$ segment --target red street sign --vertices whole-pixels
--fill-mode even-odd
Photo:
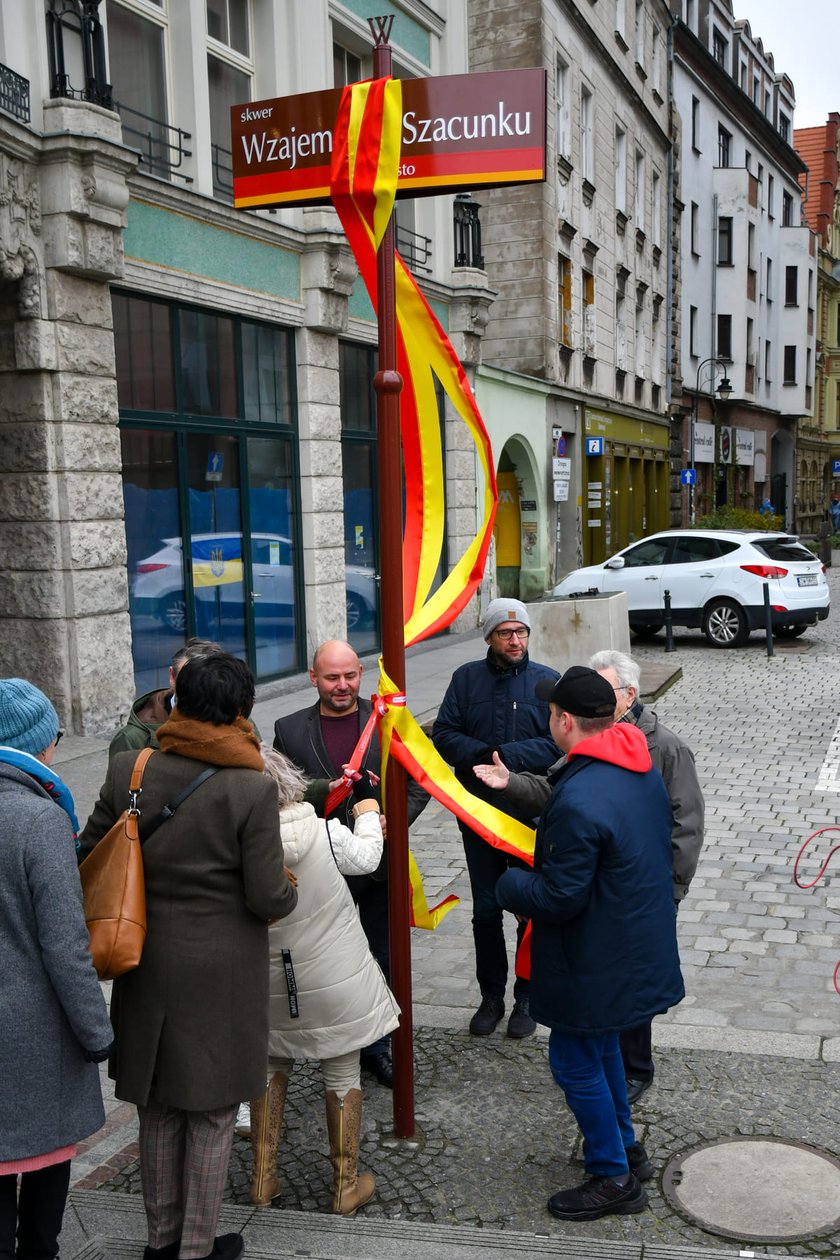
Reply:
[[[397,198],[545,180],[546,72],[542,68],[404,80],[401,161],[396,194]],[[232,106],[231,110],[234,204],[238,208],[329,203],[332,141],[342,88]]]

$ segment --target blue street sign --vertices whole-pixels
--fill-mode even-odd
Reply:
[[[603,437],[597,437],[595,438],[586,438],[586,452],[587,456],[599,456],[603,455],[604,449],[604,441]]]
[[[696,484],[696,469],[692,468],[687,469],[681,469],[680,476],[681,484],[689,486],[692,486]]]
[[[836,477],[840,477],[840,459],[836,459],[832,461],[832,476],[836,478]]]

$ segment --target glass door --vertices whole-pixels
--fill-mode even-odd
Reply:
[[[297,664],[304,630],[303,601],[296,565],[295,508],[295,485],[292,442],[249,437],[247,443],[249,531],[250,547],[250,599],[253,610],[255,669],[258,678],[292,670]]]
[[[227,652],[246,659],[246,605],[238,438],[219,433],[207,434],[186,434],[186,473],[188,493],[189,562],[192,584],[195,636],[216,641]]]

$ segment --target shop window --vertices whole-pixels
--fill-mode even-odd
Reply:
[[[183,310],[180,321],[180,348],[183,410],[190,414],[231,417],[238,415],[236,361],[234,347],[234,324],[231,318],[196,310]]]
[[[259,679],[299,670],[306,640],[298,532],[299,510],[293,387],[293,340],[288,330],[121,293],[113,295],[116,361],[120,411],[132,642],[138,691],[164,684],[172,652],[190,635],[210,638],[249,662]]]

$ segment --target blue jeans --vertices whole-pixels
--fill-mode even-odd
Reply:
[[[492,846],[467,827],[459,823],[463,840],[473,902],[473,916],[472,921],[476,960],[476,976],[482,996],[504,999],[506,991],[508,974],[508,957],[503,925],[503,912],[496,899],[495,892],[496,884],[503,873],[511,867],[530,869],[526,863]],[[525,1000],[529,995],[530,981],[517,977],[514,984],[514,1001]],[[524,920],[517,924],[517,949],[521,942],[526,926]]]
[[[564,1092],[567,1103],[574,1115],[584,1138],[584,1160],[587,1173],[591,1176],[621,1177],[629,1172],[626,1149],[636,1141],[627,1098],[624,1069],[619,1046],[618,1034],[576,1035],[552,1030],[549,1039],[549,1064],[555,1080]]]

